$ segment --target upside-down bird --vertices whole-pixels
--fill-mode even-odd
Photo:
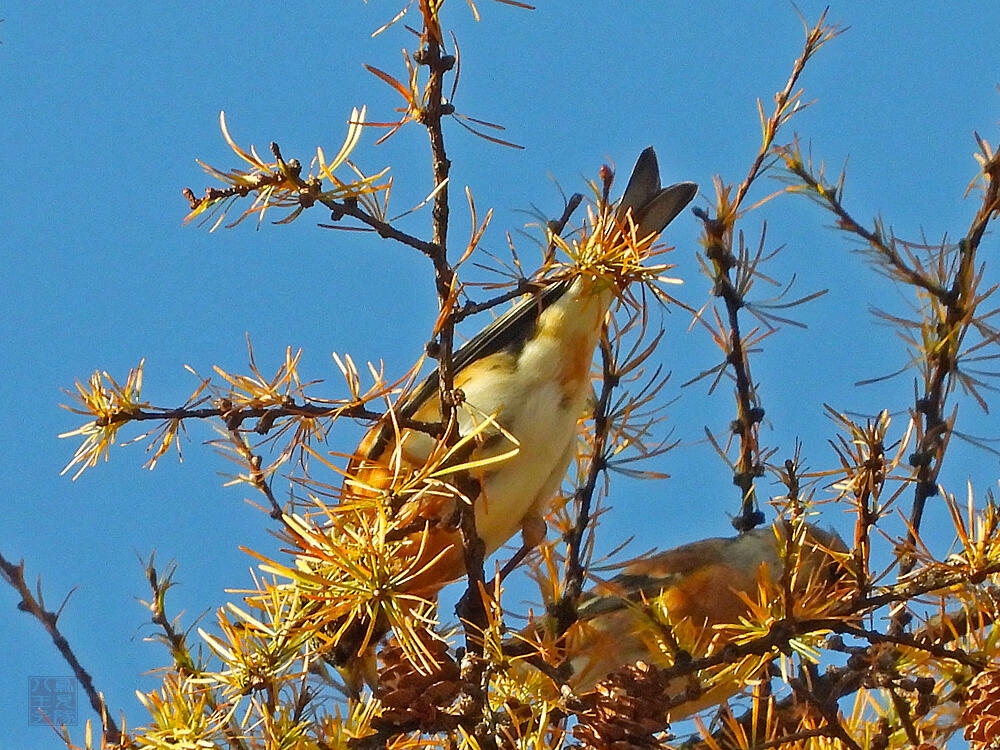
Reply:
[[[442,420],[437,370],[394,406],[389,417],[368,431],[348,468],[344,497],[390,495],[396,528],[406,533],[414,560],[413,575],[405,586],[408,593],[430,596],[447,583],[464,575],[465,563],[456,510],[463,497],[473,501],[477,533],[488,557],[521,530],[525,548],[532,548],[545,536],[544,518],[574,455],[578,422],[592,393],[591,366],[605,318],[620,289],[614,279],[583,273],[547,285],[486,326],[453,354],[454,387],[463,394],[457,408],[457,432],[466,445],[435,467],[433,456],[444,448],[431,434],[397,425],[410,420],[433,424]],[[626,233],[647,245],[692,201],[698,187],[688,181],[661,188],[656,154],[650,146],[640,156],[613,219],[619,239]],[[448,474],[448,462],[466,467],[465,483]],[[428,467],[438,468],[437,481],[427,481]]]
[[[812,525],[781,522],[733,537],[705,539],[633,560],[620,566],[621,572],[584,593],[578,608],[578,617],[562,641],[560,661],[572,671],[566,680],[578,694],[588,691],[611,674],[638,661],[665,667],[679,662],[679,652],[695,659],[716,653],[731,642],[732,629],[725,627],[756,618],[753,611],[762,585],[771,587],[772,595],[785,576],[794,600],[806,605],[812,612],[832,610],[839,603],[833,589],[845,570],[841,565],[846,547],[837,535]],[[669,712],[672,720],[679,720],[734,695],[759,673],[761,664],[751,661],[720,679],[677,678],[668,684],[665,696],[673,706]],[[541,631],[536,623],[521,635],[530,642],[539,642]]]
[[[600,266],[580,262],[558,278],[538,282],[538,290],[496,319],[453,353],[456,428],[451,441],[442,441],[414,425],[443,422],[437,370],[392,406],[384,419],[367,432],[347,467],[338,514],[336,544],[342,552],[358,546],[358,559],[334,564],[348,600],[335,602],[325,632],[324,658],[338,666],[353,691],[364,681],[373,683],[375,645],[388,630],[411,632],[416,610],[426,607],[441,587],[465,575],[465,549],[460,526],[462,503],[473,503],[476,533],[488,557],[521,530],[523,546],[508,566],[545,537],[545,517],[574,456],[580,420],[592,395],[591,367],[609,308],[637,275],[616,256],[618,252],[638,266],[660,233],[694,198],[698,187],[688,181],[661,188],[656,153],[649,147],[640,156],[618,206],[600,204],[591,222],[588,249]],[[414,643],[416,638],[400,637],[401,644]]]

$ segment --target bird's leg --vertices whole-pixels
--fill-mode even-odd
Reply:
[[[544,519],[536,513],[529,513],[522,522],[522,545],[515,553],[502,567],[499,574],[501,582],[516,568],[520,565],[523,561],[544,539],[546,535],[546,525]]]
[[[499,573],[501,583],[528,555],[536,546],[523,544],[515,553],[502,567]]]

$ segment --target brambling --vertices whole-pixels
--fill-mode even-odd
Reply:
[[[592,393],[591,369],[603,322],[620,290],[612,279],[583,273],[548,284],[485,327],[453,354],[454,387],[463,394],[456,410],[459,446],[451,452],[430,434],[399,426],[399,421],[441,422],[437,370],[394,406],[387,418],[367,432],[348,468],[343,497],[385,495],[392,506],[394,523],[406,540],[414,574],[406,583],[406,592],[427,597],[466,572],[457,510],[460,502],[474,502],[476,530],[489,556],[521,530],[524,549],[534,548],[545,536],[545,517],[576,451],[577,427]],[[638,239],[654,238],[692,201],[698,187],[689,181],[661,188],[655,151],[650,147],[641,154],[613,218],[617,233],[633,232]],[[460,488],[456,477],[461,469],[467,478]]]
[[[584,594],[578,608],[578,618],[566,634],[562,655],[558,660],[573,672],[566,682],[578,693],[586,692],[615,671],[639,661],[669,667],[681,651],[695,659],[714,654],[729,643],[741,620],[755,617],[762,587],[770,587],[773,595],[787,568],[791,576],[792,591],[799,596],[809,595],[809,607],[822,608],[836,604],[830,588],[843,572],[837,558],[847,550],[837,535],[808,524],[781,522],[733,537],[704,539],[622,564],[621,572]],[[670,681],[666,694],[675,705],[670,711],[670,719],[677,721],[735,695],[758,675],[763,663],[752,660],[721,680],[700,682],[695,675]],[[784,561],[789,536],[798,528],[793,548],[798,562]],[[526,641],[540,643],[537,624],[521,635]]]

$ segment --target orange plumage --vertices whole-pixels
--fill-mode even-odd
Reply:
[[[756,601],[762,580],[775,586],[785,570],[783,556],[792,524],[780,523],[730,538],[709,538],[624,563],[619,574],[597,585],[582,598],[578,619],[566,635],[565,654],[572,670],[569,682],[577,692],[585,692],[616,670],[639,661],[667,666],[674,662],[673,648],[680,647],[696,659],[716,652],[730,642],[726,627],[751,616],[751,602]],[[807,524],[795,547],[799,550],[793,589],[798,596],[807,591],[828,593],[841,572],[837,557],[846,550],[838,536]],[[755,676],[755,664],[750,664],[718,683],[709,683],[696,698],[686,701],[670,711],[675,721],[732,696]],[[668,688],[671,696],[679,699],[696,679],[677,681]],[[816,606],[832,606],[836,599],[826,595]],[[525,636],[531,640],[538,638],[530,632]]]

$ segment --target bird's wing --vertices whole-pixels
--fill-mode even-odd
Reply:
[[[642,557],[623,564],[623,572],[599,584],[581,603],[577,612],[581,620],[587,619],[628,607],[630,603],[655,598],[664,591],[687,579],[700,570],[716,564],[727,556],[727,547],[740,544],[740,537],[704,539],[651,555]]]
[[[453,367],[456,374],[472,363],[526,341],[531,337],[528,329],[533,328],[542,312],[562,297],[574,282],[571,278],[547,286],[541,291],[528,297],[486,326],[453,353]],[[438,392],[440,371],[436,368],[419,383],[415,388],[395,405],[394,412],[404,418],[411,418],[418,409]],[[391,424],[384,422],[376,439],[371,442],[366,458],[375,460],[388,443],[392,430]]]

